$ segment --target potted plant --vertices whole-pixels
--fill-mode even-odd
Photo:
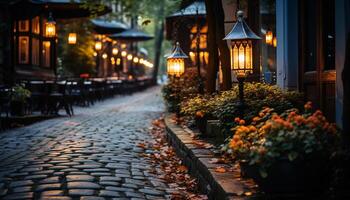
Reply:
[[[24,116],[25,104],[27,100],[31,95],[31,92],[21,86],[14,86],[11,95],[11,100],[10,104],[11,108],[11,115],[16,116]]]
[[[247,126],[239,126],[234,129],[234,135],[225,148],[236,160],[240,161],[242,171],[244,175],[254,179],[263,191],[267,193],[298,194],[319,193],[327,188],[329,167],[328,165],[332,154],[336,149],[339,137],[339,133],[334,124],[329,123],[323,115],[321,111],[311,112],[311,104],[309,101],[305,106],[305,112],[300,115],[297,109],[291,109],[279,115],[273,112],[273,109],[267,108],[260,112],[258,116],[253,119],[251,124]]]

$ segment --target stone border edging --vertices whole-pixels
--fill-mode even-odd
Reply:
[[[218,167],[230,167],[225,164],[215,164],[208,162],[213,158],[220,158],[217,156],[215,156],[213,152],[209,149],[201,148],[196,146],[193,142],[195,141],[190,135],[190,134],[181,127],[172,122],[170,115],[165,115],[165,122],[167,138],[169,144],[175,148],[175,151],[182,160],[184,164],[188,167],[189,171],[192,175],[198,179],[199,183],[200,190],[207,194],[209,199],[216,200],[231,199],[240,200],[249,199],[243,195],[244,192],[249,191],[242,182],[234,178],[234,173],[232,172],[219,173],[214,171]]]

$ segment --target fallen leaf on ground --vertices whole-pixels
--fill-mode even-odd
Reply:
[[[215,170],[215,172],[221,173],[225,173],[227,170],[223,167],[216,167]]]

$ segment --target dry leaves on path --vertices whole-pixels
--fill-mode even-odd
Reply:
[[[173,148],[169,146],[166,140],[165,135],[165,126],[163,118],[152,121],[152,127],[149,128],[150,132],[154,139],[153,141],[149,141],[148,144],[138,144],[139,147],[148,149],[147,153],[142,153],[141,155],[150,159],[150,161],[154,166],[150,172],[158,175],[162,179],[166,181],[171,189],[178,192],[174,192],[171,196],[171,200],[207,200],[207,195],[201,195],[199,192],[196,179],[192,178],[188,173],[188,169],[177,156]]]

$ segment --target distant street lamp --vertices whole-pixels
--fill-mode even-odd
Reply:
[[[267,31],[265,38],[265,40],[266,44],[271,45],[273,44],[273,32],[271,31]]]
[[[249,27],[246,23],[243,18],[244,14],[240,9],[237,13],[237,21],[228,35],[223,40],[231,40],[231,68],[235,73],[238,81],[239,87],[240,111],[241,117],[243,116],[245,104],[244,101],[244,81],[247,75],[253,72],[253,56],[252,52],[253,46],[252,41],[262,39],[254,33]]]
[[[175,47],[173,51],[167,58],[167,74],[170,76],[179,77],[184,73],[185,69],[185,59],[189,58],[188,57],[182,50],[180,46],[179,42],[177,42]]]
[[[76,44],[77,40],[77,34],[75,33],[69,33],[68,38],[68,44]]]
[[[108,57],[109,56],[105,53],[103,53],[102,57],[103,59],[107,59]]]
[[[119,52],[118,48],[113,48],[112,50],[112,54],[115,55],[117,55]]]
[[[126,51],[122,51],[121,54],[122,57],[126,57],[127,56],[127,52]]]
[[[45,24],[45,36],[48,37],[55,37],[56,35],[56,23],[53,18],[52,15],[52,13],[50,12],[46,23]]]
[[[129,60],[129,61],[133,59],[133,55],[132,54],[128,54],[127,56],[127,60]]]
[[[95,44],[95,50],[98,51],[102,50],[102,42],[100,41],[96,41]]]

